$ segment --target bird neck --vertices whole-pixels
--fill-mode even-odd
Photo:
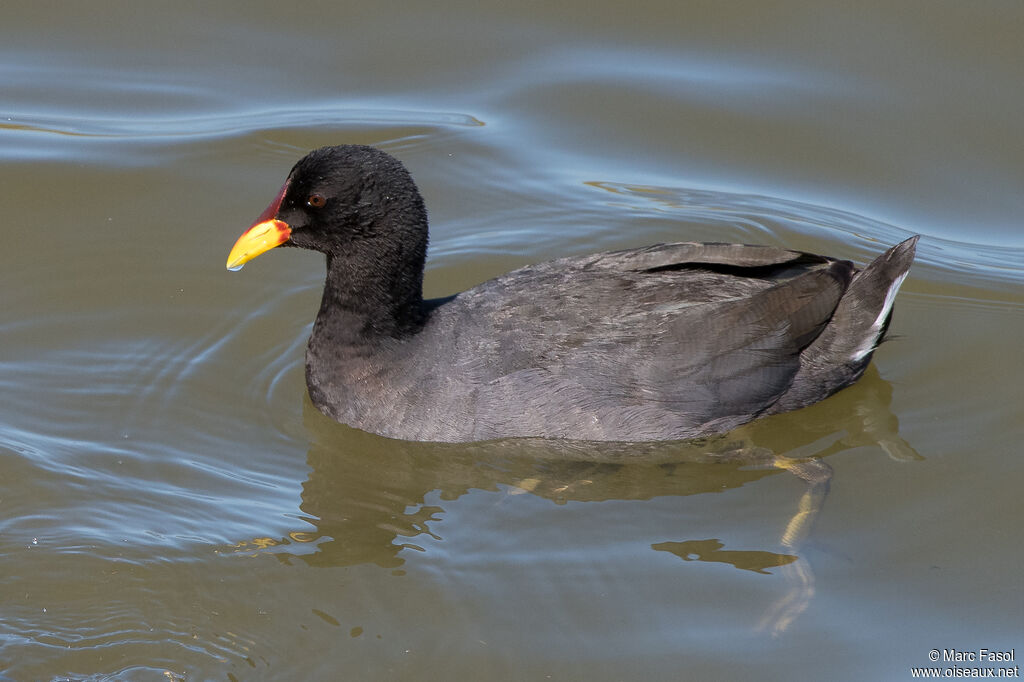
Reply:
[[[310,341],[311,348],[315,343],[329,345],[334,351],[343,353],[344,349],[378,345],[390,339],[399,339],[417,333],[422,327],[424,322],[422,288],[422,264],[403,267],[379,256],[375,259],[358,258],[358,254],[348,254],[344,257],[327,254],[327,274],[320,308]]]

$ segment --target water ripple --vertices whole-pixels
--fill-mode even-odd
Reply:
[[[189,311],[185,320],[154,311],[134,311],[135,323],[143,336],[106,336],[114,321],[124,323],[125,312],[82,315],[77,323],[68,316],[0,326],[0,335],[20,351],[0,364],[0,391],[16,397],[0,435],[0,455],[6,454],[5,470],[25,495],[55,496],[63,501],[43,515],[11,517],[1,526],[17,537],[43,536],[67,551],[76,546],[125,540],[134,546],[161,545],[161,557],[169,546],[195,547],[197,542],[223,544],[245,531],[265,530],[267,517],[291,511],[300,486],[301,463],[276,455],[301,439],[301,417],[296,409],[303,391],[301,365],[303,336],[290,329],[267,326],[267,310],[285,306],[303,290],[293,289],[255,307],[244,319],[214,315],[203,321],[201,311]],[[245,357],[261,370],[230,385],[218,379],[235,358]],[[32,339],[59,338],[67,328],[83,329],[72,344],[47,348]],[[246,431],[265,431],[260,452],[248,451],[251,433],[242,438],[234,430],[247,423]],[[132,508],[138,489],[145,489],[147,504]],[[191,429],[176,432],[170,424],[192,423]]]
[[[254,131],[291,128],[354,125],[416,125],[436,127],[478,127],[486,124],[473,116],[461,113],[389,109],[355,108],[346,103],[288,109],[272,109],[171,118],[151,118],[143,116],[105,117],[55,116],[51,115],[15,114],[0,122],[0,131],[22,132],[75,137],[144,139],[165,138],[195,138],[233,136]]]

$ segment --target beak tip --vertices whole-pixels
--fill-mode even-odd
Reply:
[[[248,252],[240,252],[236,249],[233,249],[229,255],[226,264],[226,269],[233,272],[241,270],[245,263],[250,260],[250,256]]]

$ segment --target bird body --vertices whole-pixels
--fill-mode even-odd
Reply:
[[[678,440],[723,433],[760,416],[800,408],[830,395],[860,378],[887,327],[895,294],[913,259],[916,236],[897,245],[860,271],[850,262],[768,246],[708,243],[660,244],[637,249],[565,258],[520,268],[445,299],[423,300],[421,290],[428,227],[422,200],[404,166],[385,153],[369,147],[345,146],[316,150],[297,164],[277,199],[235,246],[228,266],[239,265],[277,244],[254,243],[269,233],[284,244],[322,250],[328,257],[323,300],[306,351],[306,378],[311,400],[323,413],[351,426],[392,438],[428,441],[471,441],[513,437],[534,437],[602,441]]]

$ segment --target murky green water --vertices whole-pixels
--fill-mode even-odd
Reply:
[[[908,679],[933,649],[1024,649],[1020,482],[1024,317],[1024,40],[1024,6],[930,1],[905,3],[714,3],[407,6],[255,3],[208,6],[44,3],[7,7],[0,33],[0,185],[5,226],[0,268],[0,551],[5,575],[0,603],[0,674],[13,679],[272,679],[447,680]],[[276,192],[292,163],[310,147],[343,142],[378,144],[407,162],[433,217],[427,294],[446,295],[522,264],[558,256],[676,240],[764,242],[864,261],[910,234],[923,234],[917,262],[897,301],[892,333],[863,382],[817,406],[750,426],[718,442],[608,451],[527,442],[445,447],[387,441],[332,423],[308,405],[302,373],[303,345],[318,304],[324,264],[318,254],[288,250],[266,254],[240,274],[223,271],[227,249]],[[771,466],[786,457],[824,459],[792,473]]]

